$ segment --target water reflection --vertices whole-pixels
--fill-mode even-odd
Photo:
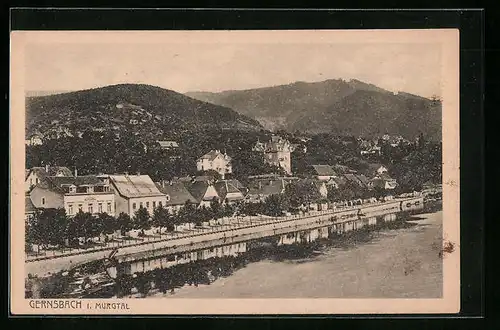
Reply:
[[[168,256],[160,258],[120,265],[115,280],[111,279],[103,261],[97,261],[73,270],[71,274],[56,274],[38,290],[29,290],[27,284],[27,297],[31,297],[30,292],[37,291],[40,298],[100,298],[123,297],[146,297],[159,294],[172,295],[188,286],[209,285],[217,280],[231,275],[251,263],[267,260],[278,262],[293,262],[298,263],[313,262],[329,248],[349,249],[357,245],[370,243],[377,237],[379,232],[413,227],[418,225],[419,213],[431,213],[440,209],[440,204],[427,204],[419,210],[413,210],[333,224],[327,227],[301,231],[246,242]],[[29,282],[32,287],[41,285],[33,280]]]

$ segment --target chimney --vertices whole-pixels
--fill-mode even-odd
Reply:
[[[262,188],[262,181],[259,180],[259,190],[263,189]]]
[[[75,166],[74,175],[76,178],[78,174],[77,172],[77,169]]]
[[[49,169],[49,165],[47,163],[45,166],[45,170],[48,174]]]

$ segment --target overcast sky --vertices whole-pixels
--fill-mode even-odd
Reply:
[[[301,43],[290,41],[282,43],[263,38],[245,42],[245,38],[234,32],[229,37],[211,43],[209,38],[172,42],[171,38],[162,43],[157,37],[156,42],[135,43],[116,37],[114,42],[75,42],[55,40],[29,44],[26,48],[25,86],[27,91],[58,91],[77,90],[121,83],[144,83],[174,90],[182,93],[190,91],[215,91],[246,89],[291,83],[298,81],[314,82],[329,79],[358,79],[392,91],[403,91],[427,97],[441,94],[441,48],[439,43],[410,40],[406,42],[387,40],[383,42],[342,41]]]

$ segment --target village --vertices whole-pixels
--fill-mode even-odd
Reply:
[[[232,221],[241,221],[258,215],[271,217],[336,209],[369,203],[376,203],[392,199],[398,183],[390,175],[386,166],[373,162],[367,171],[360,173],[346,166],[321,164],[310,165],[306,172],[296,176],[292,173],[291,154],[298,146],[277,135],[273,135],[270,141],[255,143],[251,152],[264,154],[264,162],[282,169],[280,174],[251,175],[240,181],[232,176],[232,156],[221,150],[210,150],[198,158],[192,175],[154,182],[148,174],[134,173],[78,175],[78,170],[63,166],[34,167],[26,170],[25,183],[25,195],[26,246],[27,259],[35,259],[50,255],[64,254],[76,249],[80,250],[117,244],[135,244],[142,241],[160,239],[166,235],[180,235],[201,230],[208,225],[230,225]],[[179,146],[176,141],[159,141],[160,148],[171,149]],[[424,193],[436,193],[440,187],[430,185],[424,187]],[[422,192],[407,192],[407,195],[414,195]],[[36,144],[42,141],[30,141]]]

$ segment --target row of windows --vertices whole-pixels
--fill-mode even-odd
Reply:
[[[74,211],[78,212],[82,211],[83,212],[93,213],[97,211],[97,213],[101,213],[105,212],[109,214],[112,213],[112,203],[107,201],[106,205],[102,205],[105,203],[97,203],[97,209],[94,208],[94,204],[90,203],[88,204],[86,209],[84,209],[84,205],[82,204],[77,204],[77,208],[76,211],[73,205],[74,204],[68,204],[68,215],[72,215],[75,214]],[[103,207],[105,206],[106,208]]]
[[[63,189],[65,193],[81,193],[104,192],[108,192],[110,191],[108,186],[104,186],[84,187],[64,186]]]
[[[157,207],[162,207],[163,205],[162,201],[158,201],[158,204],[157,201],[152,201],[152,203],[151,204],[148,200],[147,202],[139,202],[139,208],[143,208],[144,207],[147,209],[149,209],[151,205],[153,209]],[[133,210],[136,210],[137,208],[137,203],[133,202],[132,205]]]

